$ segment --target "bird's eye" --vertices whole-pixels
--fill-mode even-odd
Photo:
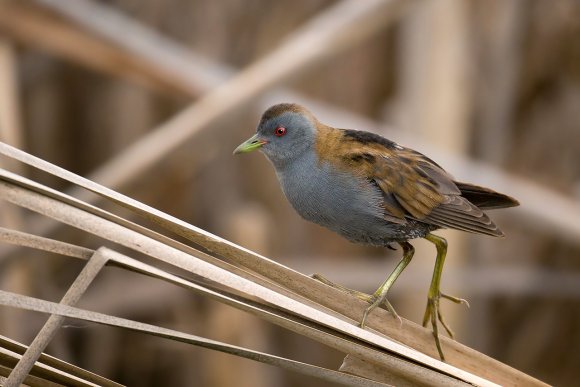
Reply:
[[[286,128],[282,127],[277,127],[274,132],[274,134],[278,137],[284,136],[286,133]]]

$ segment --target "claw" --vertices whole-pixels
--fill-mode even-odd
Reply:
[[[458,304],[462,304],[470,308],[470,304],[469,303],[466,299],[460,298],[453,296],[448,295],[443,293],[441,293],[440,296],[453,302]]]

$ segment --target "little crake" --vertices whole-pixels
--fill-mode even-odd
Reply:
[[[363,316],[360,325],[364,327],[368,314],[381,303],[397,318],[396,312],[387,300],[387,292],[412,258],[414,251],[409,239],[424,238],[435,244],[437,251],[436,263],[423,322],[425,327],[430,321],[440,357],[444,359],[438,335],[437,319],[452,337],[452,333],[443,320],[438,306],[441,297],[460,303],[464,300],[440,293],[440,280],[447,248],[446,240],[431,233],[441,227],[494,236],[503,236],[502,232],[482,210],[515,206],[519,203],[513,198],[479,186],[456,181],[435,162],[418,152],[401,146],[376,134],[368,132],[330,127],[320,122],[305,108],[296,104],[279,104],[271,107],[263,114],[255,135],[239,146],[233,153],[243,153],[260,149],[273,165],[284,193],[295,210],[305,219],[328,228],[353,242],[383,246],[397,243],[402,247],[403,257],[392,273],[372,296],[349,289],[342,289],[370,303]]]

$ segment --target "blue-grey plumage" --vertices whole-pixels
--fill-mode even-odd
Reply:
[[[384,210],[382,206],[383,196],[379,188],[364,178],[339,169],[333,166],[328,162],[319,159],[314,152],[310,152],[289,163],[279,164],[276,172],[283,191],[286,197],[298,214],[307,220],[325,227],[339,234],[353,242],[362,243],[380,246],[385,246],[394,241],[401,241],[424,236],[429,232],[429,226],[418,222],[408,222],[404,224],[399,224],[386,221],[384,217]]]

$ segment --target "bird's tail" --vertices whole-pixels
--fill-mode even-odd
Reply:
[[[507,195],[499,193],[488,188],[461,182],[454,182],[459,189],[463,197],[476,206],[483,210],[504,208],[518,206],[519,202],[515,199]]]

